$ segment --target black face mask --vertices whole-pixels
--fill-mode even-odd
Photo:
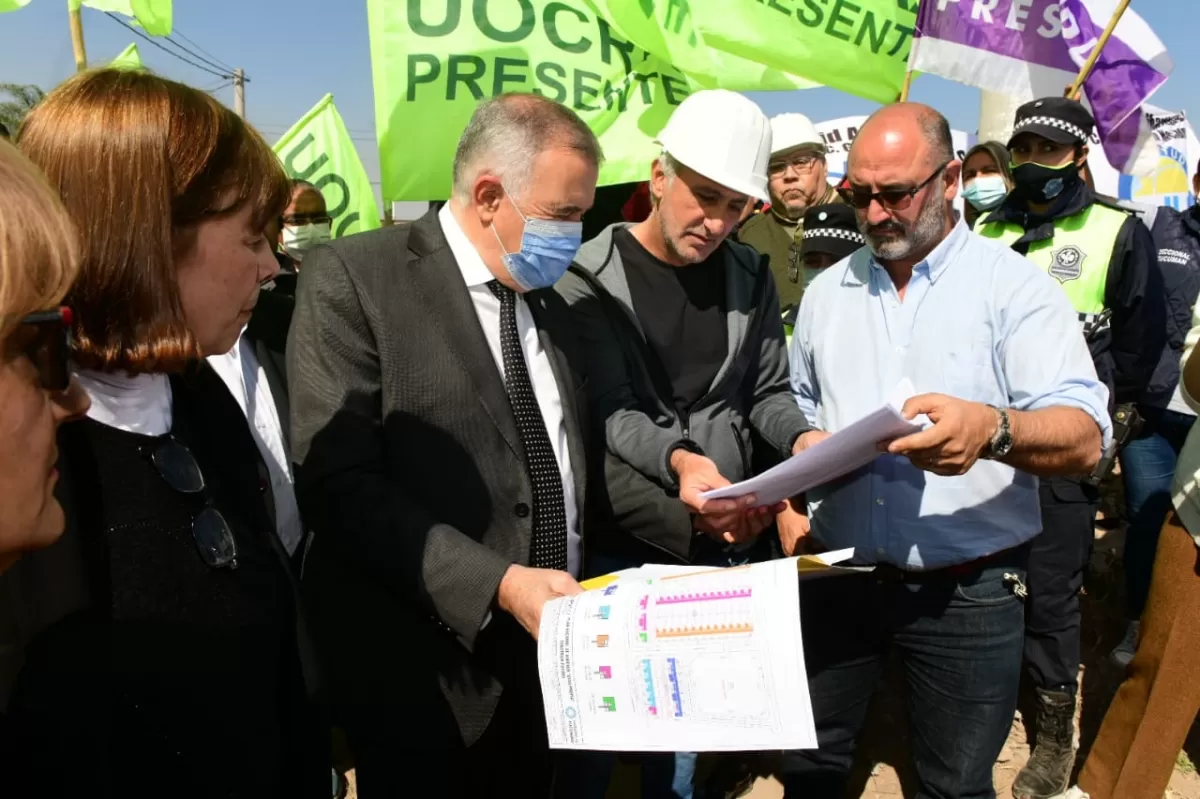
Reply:
[[[1073,161],[1057,168],[1031,162],[1012,166],[1012,175],[1016,192],[1027,201],[1039,203],[1051,201],[1075,188],[1082,180],[1078,166]]]

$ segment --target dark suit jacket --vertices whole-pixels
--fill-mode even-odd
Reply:
[[[342,239],[309,253],[301,274],[287,354],[298,501],[313,537],[305,564],[305,580],[318,637],[327,645],[329,681],[339,720],[352,734],[388,722],[389,745],[429,749],[471,745],[488,725],[505,684],[532,680],[534,641],[493,603],[500,580],[509,565],[529,563],[532,488],[509,400],[460,273],[433,211],[411,226],[387,228]],[[553,291],[525,294],[560,388],[578,502],[586,497],[584,395],[569,309]],[[490,611],[495,617],[481,632]]]

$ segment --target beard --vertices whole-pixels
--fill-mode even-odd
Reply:
[[[914,253],[929,250],[938,241],[946,227],[950,212],[944,201],[937,195],[933,195],[921,210],[916,220],[910,226],[894,218],[876,225],[870,225],[864,221],[859,221],[859,228],[867,240],[868,246],[877,258],[892,261],[908,258]]]
[[[690,231],[675,224],[673,219],[669,219],[660,204],[658,219],[664,245],[675,261],[690,265],[694,265],[705,261],[719,243],[707,247],[684,238],[689,232],[707,237],[707,233],[702,229],[694,231]]]

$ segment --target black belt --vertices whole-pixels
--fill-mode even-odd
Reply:
[[[990,566],[1023,562],[1021,558],[1022,553],[1029,548],[1030,543],[1026,542],[1017,546],[969,561],[928,570],[904,570],[892,564],[878,564],[872,573],[877,579],[897,582],[918,583],[950,579],[957,580],[977,573]]]

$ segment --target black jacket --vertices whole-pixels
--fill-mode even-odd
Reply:
[[[1156,366],[1162,357],[1166,342],[1162,280],[1153,239],[1142,221],[1127,210],[1096,195],[1081,183],[1076,190],[1062,195],[1044,216],[1030,213],[1016,191],[984,221],[1001,221],[1022,227],[1027,232],[1013,245],[1015,251],[1026,255],[1031,244],[1054,237],[1054,221],[1079,214],[1093,204],[1100,204],[1130,215],[1119,232],[1108,269],[1104,305],[1112,314],[1110,326],[1091,337],[1088,342],[1099,378],[1110,387],[1112,405],[1142,401]]]
[[[0,754],[18,765],[6,768],[12,795],[170,797],[328,797],[329,733],[305,689],[315,689],[296,582],[269,518],[270,495],[262,490],[267,473],[239,408],[211,367],[202,364],[193,374],[172,379],[173,415],[171,435],[192,451],[206,484],[204,497],[178,493],[156,472],[149,455],[161,440],[111,428],[89,419],[63,426],[58,435],[61,497],[68,520],[65,536],[49,548],[24,556],[0,583],[12,628],[4,630],[0,660],[12,658],[13,684],[7,719],[17,732],[14,745]],[[198,555],[193,530],[199,506],[218,508],[236,540],[238,568],[209,568]],[[214,754],[214,741],[229,755]]]
[[[1200,205],[1182,212],[1169,208],[1163,208],[1158,211],[1153,230],[1153,241],[1157,248],[1158,267],[1161,272],[1164,292],[1166,331],[1166,345],[1154,371],[1146,394],[1145,405],[1155,409],[1166,409],[1180,380],[1180,371],[1184,342],[1193,320],[1193,310],[1200,292]]]

